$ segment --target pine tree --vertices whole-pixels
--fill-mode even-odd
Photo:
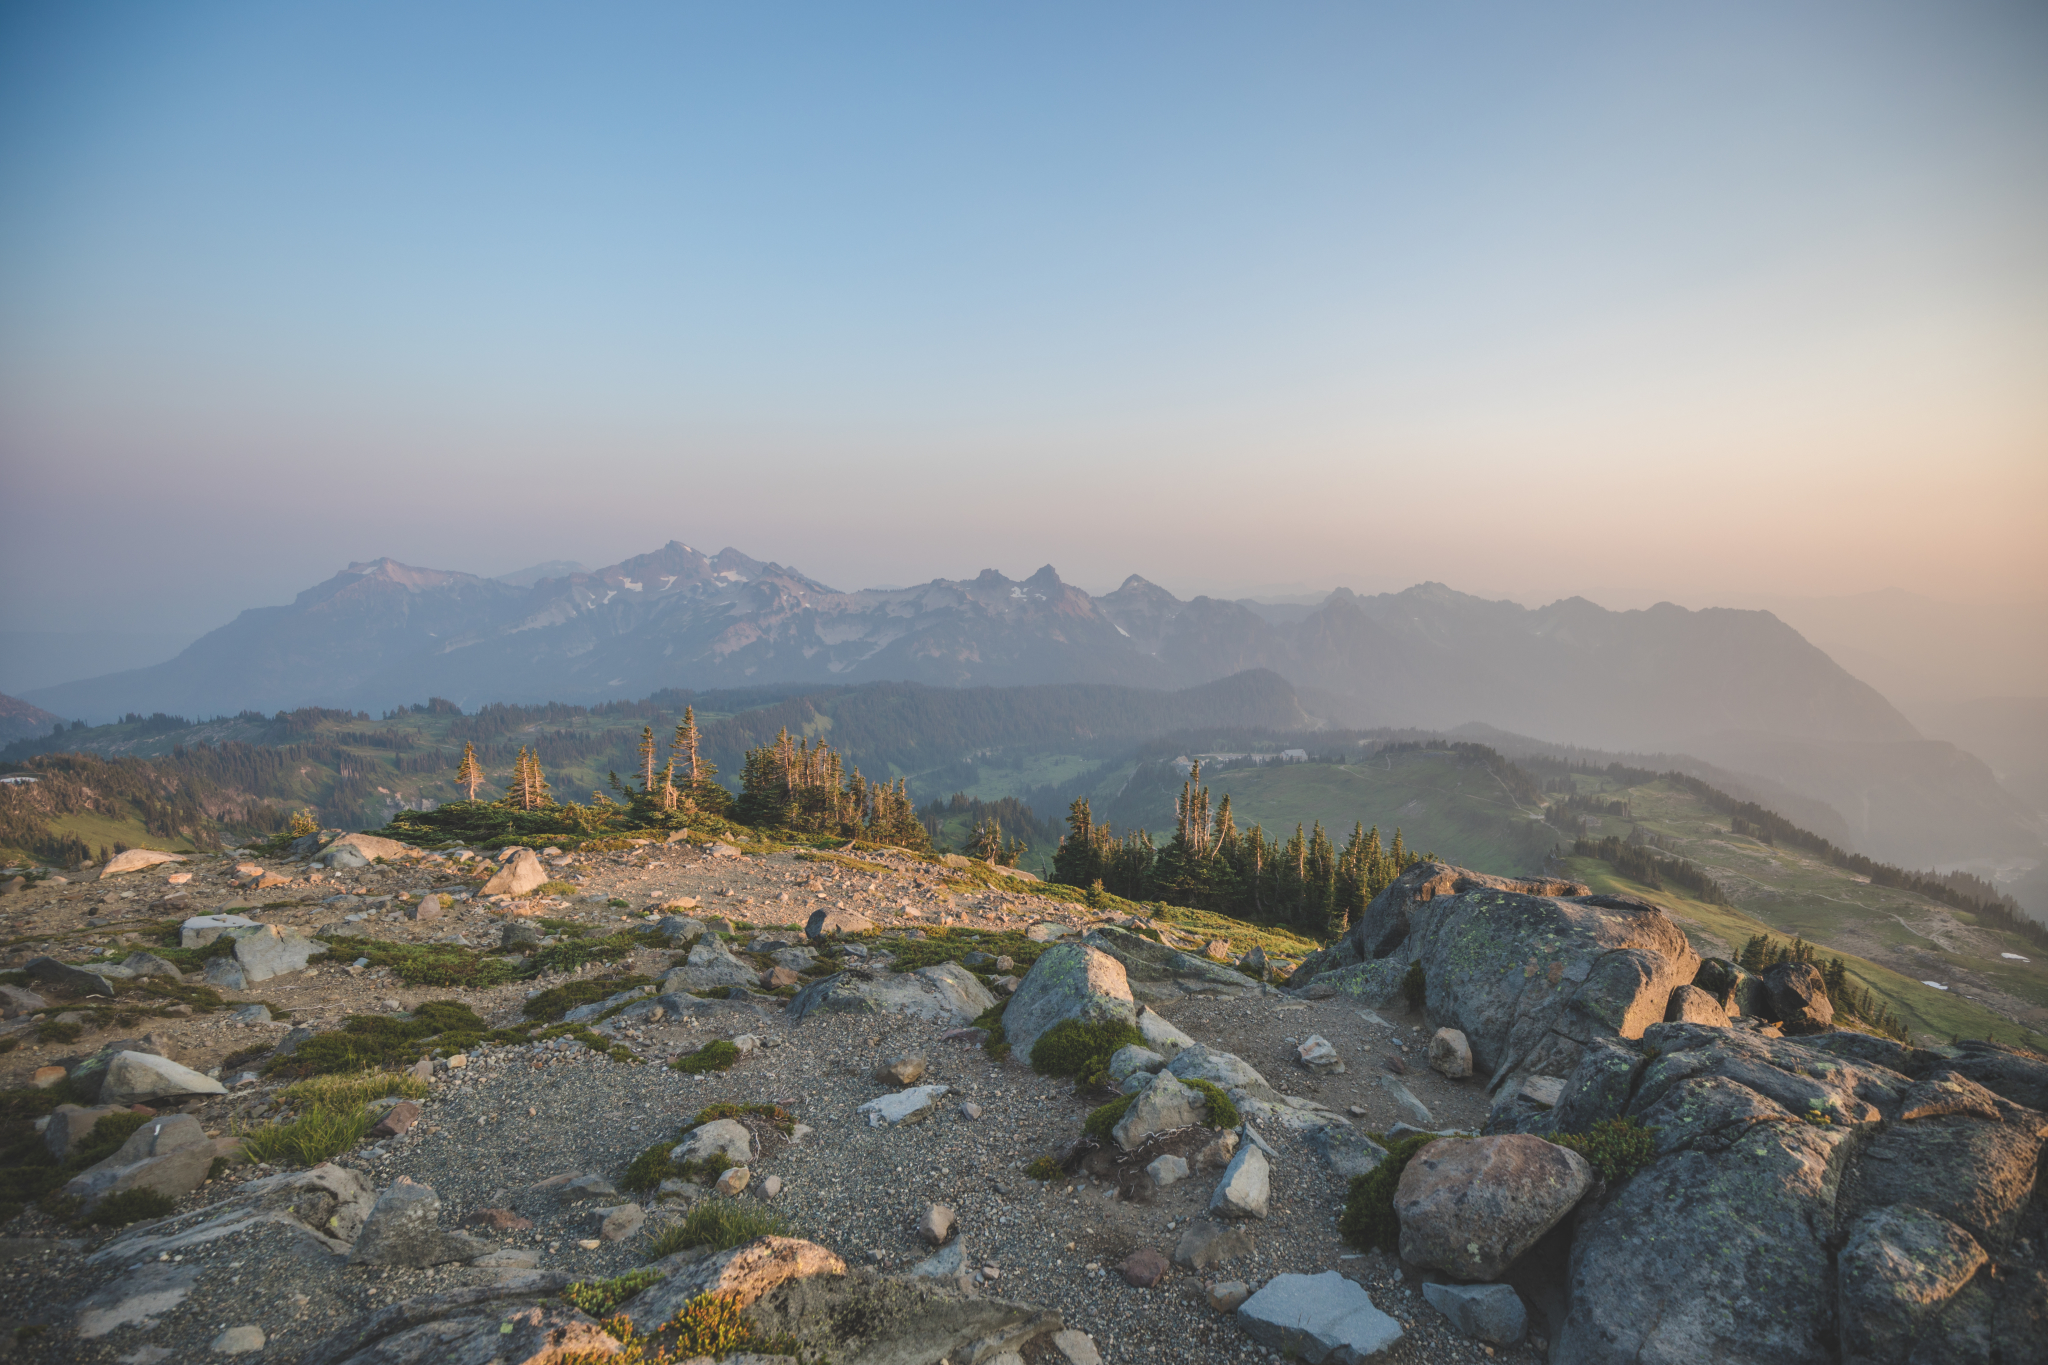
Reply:
[[[473,742],[466,741],[464,750],[455,779],[456,783],[467,788],[469,802],[475,803],[477,789],[484,779]]]
[[[655,743],[651,726],[644,726],[639,747],[643,777],[642,794],[651,797],[654,793],[654,779]]]

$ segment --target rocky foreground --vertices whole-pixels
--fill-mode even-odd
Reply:
[[[755,854],[677,842],[593,855],[424,856],[355,838],[309,841],[292,864],[154,863],[88,883],[44,881],[7,898],[24,985],[9,987],[11,1084],[60,1083],[89,1100],[46,1116],[44,1141],[75,1146],[117,1105],[153,1111],[121,1148],[70,1181],[74,1212],[138,1187],[173,1195],[175,1211],[111,1230],[71,1225],[34,1206],[5,1230],[13,1353],[23,1359],[142,1362],[235,1357],[350,1364],[620,1359],[621,1312],[645,1335],[719,1300],[744,1319],[755,1355],[839,1362],[1181,1361],[1290,1355],[1333,1361],[2034,1360],[2048,1358],[2048,1223],[2038,1177],[2048,1126],[2048,1062],[1989,1045],[1920,1049],[1834,1028],[1825,996],[1796,964],[1759,978],[1697,956],[1668,916],[1640,902],[1422,864],[1381,895],[1344,939],[1269,985],[1262,954],[1242,962],[1161,922],[1099,914],[1010,879],[897,854]],[[558,1028],[434,1049],[375,1106],[379,1126],[331,1162],[248,1164],[241,1139],[284,1104],[280,1061],[354,1014],[414,1022],[429,1001],[462,1001],[495,1027],[514,1023],[532,994],[599,975],[640,981],[569,1011]],[[481,989],[404,986],[361,944],[543,945],[623,923],[641,932],[630,957]],[[86,979],[144,981],[166,970],[185,985],[207,980],[235,1009],[150,1015],[142,1035],[125,1034]],[[1078,1083],[1022,1064],[1093,1027],[1129,1037]],[[143,919],[176,918],[204,965],[150,964]],[[1339,1239],[1346,1198],[1383,1204],[1390,1252]],[[688,1230],[732,1212],[766,1219],[730,1249],[685,1244]],[[1648,1129],[1632,1160],[1566,1135]],[[730,1069],[673,1069],[723,1042]],[[1008,1058],[982,1044],[996,1005]],[[70,1014],[76,1040],[34,1042]],[[1419,964],[1425,1009],[1401,1003]]]

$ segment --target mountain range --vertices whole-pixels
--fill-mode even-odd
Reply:
[[[30,691],[26,700],[64,716],[100,719],[129,712],[198,715],[319,705],[377,709],[439,695],[469,707],[489,701],[604,701],[667,689],[902,680],[950,686],[1093,682],[1173,689],[1267,667],[1328,704],[1346,723],[1445,726],[1476,720],[1557,740],[1614,749],[1683,748],[1720,731],[1758,731],[1824,741],[1915,740],[1915,728],[1884,699],[1768,612],[1662,606],[1617,613],[1576,597],[1533,609],[1469,596],[1434,583],[1370,597],[1339,589],[1318,606],[1275,607],[1203,597],[1185,601],[1135,575],[1100,598],[1062,581],[1050,565],[1019,581],[994,572],[907,588],[839,592],[791,568],[726,549],[712,556],[674,542],[609,567],[520,583],[381,560],[353,564],[284,606],[250,609],[163,664]]]

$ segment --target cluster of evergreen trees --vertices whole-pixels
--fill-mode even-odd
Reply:
[[[1054,857],[1054,880],[1068,885],[1097,886],[1130,900],[1158,900],[1217,912],[1247,921],[1282,925],[1325,941],[1339,936],[1372,899],[1408,867],[1435,856],[1409,853],[1397,828],[1390,846],[1382,847],[1378,828],[1357,824],[1341,854],[1318,821],[1311,832],[1299,825],[1286,842],[1276,842],[1257,825],[1238,830],[1227,793],[1212,807],[1210,788],[1201,784],[1201,764],[1195,764],[1176,802],[1176,830],[1167,846],[1157,849],[1146,831],[1119,839],[1107,823],[1097,824],[1085,797],[1072,802],[1068,831]]]
[[[1576,839],[1572,847],[1573,855],[1598,858],[1608,862],[1619,874],[1658,891],[1671,885],[1709,904],[1730,905],[1726,894],[1707,872],[1683,858],[1660,856],[1644,844],[1625,840],[1618,836],[1608,836],[1598,840]]]
[[[1899,1041],[1908,1041],[1908,1033],[1904,1023],[1888,1004],[1865,987],[1856,987],[1849,981],[1844,961],[1837,955],[1819,968],[1831,1006],[1838,1013],[1857,1019],[1876,1032]],[[1785,962],[1816,962],[1815,948],[1798,935],[1790,944],[1781,944],[1766,934],[1759,933],[1746,940],[1736,964],[1753,973],[1760,973]]]
[[[994,862],[1009,867],[1034,848],[1044,848],[1058,844],[1058,828],[1041,819],[1030,805],[1016,796],[1006,796],[992,802],[970,797],[964,792],[956,792],[945,801],[935,798],[917,812],[934,847],[941,845],[948,820],[964,819],[968,833],[961,849],[977,857],[991,858],[986,849],[995,849]]]
[[[734,809],[734,819],[751,826],[857,838],[918,850],[928,846],[926,833],[901,777],[892,783],[866,781],[857,767],[846,773],[841,756],[821,740],[813,747],[808,740],[794,740],[785,728],[771,744],[746,751],[742,776],[742,791]]]

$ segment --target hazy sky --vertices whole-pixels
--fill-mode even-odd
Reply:
[[[927,4],[16,4],[0,9],[0,629],[204,629],[375,555],[496,574],[557,556],[599,565],[674,539],[780,560],[842,587],[1054,565],[1094,591],[1137,571],[1183,594],[1443,582],[1536,600],[1580,591],[1613,607],[1904,587],[1940,598],[2040,597],[2048,572],[2048,5],[2016,4]]]

